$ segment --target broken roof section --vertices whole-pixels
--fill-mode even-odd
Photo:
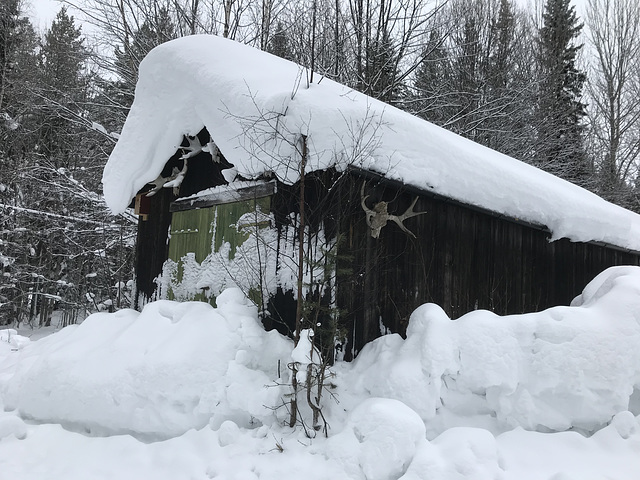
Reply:
[[[244,179],[252,179],[271,171],[281,182],[292,183],[298,179],[301,135],[307,135],[309,151],[307,169],[344,168],[355,166],[382,174],[387,178],[513,218],[547,227],[552,233],[552,239],[602,242],[640,252],[640,216],[610,203],[579,187],[524,163],[487,148],[316,74],[312,84],[307,83],[309,71],[293,63],[245,45],[219,37],[202,35],[181,38],[164,44],[151,51],[141,64],[135,99],[119,140],[105,168],[103,179],[105,198],[112,211],[123,212],[137,191],[157,177],[168,159],[176,152],[185,134],[194,135],[206,126],[218,148]]]

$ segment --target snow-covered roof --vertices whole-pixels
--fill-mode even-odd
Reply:
[[[205,126],[220,150],[244,178],[254,178],[270,170],[282,181],[293,184],[297,179],[301,136],[306,134],[308,146],[308,169],[343,168],[353,165],[383,174],[387,178],[523,221],[546,226],[552,233],[552,239],[567,238],[573,241],[597,241],[640,252],[640,216],[610,203],[583,189],[531,166],[478,144],[316,74],[312,84],[308,84],[309,72],[296,64],[245,45],[215,36],[190,36],[171,41],[153,49],[141,63],[134,102],[117,144],[104,170],[103,182],[106,201],[113,212],[122,212],[140,188],[157,177],[186,134],[195,135]]]

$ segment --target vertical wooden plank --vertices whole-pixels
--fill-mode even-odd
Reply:
[[[154,297],[157,285],[154,280],[161,272],[168,253],[168,235],[171,222],[171,214],[168,207],[174,198],[171,189],[162,189],[150,198],[150,212],[146,220],[139,219],[136,244],[135,265],[136,291],[134,301],[134,308],[139,309]]]

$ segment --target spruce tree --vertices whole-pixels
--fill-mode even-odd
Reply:
[[[363,80],[364,85],[363,92],[368,95],[388,103],[394,103],[400,95],[402,86],[399,81],[398,62],[398,58],[395,46],[390,34],[386,29],[380,33],[378,37],[371,40],[368,46],[364,71]]]
[[[46,34],[41,48],[42,104],[39,146],[40,152],[57,167],[73,167],[75,163],[71,157],[75,149],[73,145],[79,143],[82,132],[75,117],[81,115],[82,106],[86,98],[87,88],[87,80],[83,72],[85,62],[87,55],[80,28],[75,25],[74,17],[67,14],[66,6],[61,8]]]
[[[440,29],[434,28],[430,33],[422,54],[421,63],[417,70],[414,83],[415,97],[410,105],[410,110],[417,115],[439,126],[445,126],[455,114],[455,109],[452,98],[455,94],[455,90],[452,84],[452,68],[448,54],[445,48],[446,37]]]
[[[114,53],[115,59],[115,70],[120,80],[114,84],[119,90],[119,96],[121,96],[121,103],[129,107],[133,100],[133,95],[137,81],[139,64],[153,48],[177,37],[176,27],[167,8],[161,6],[154,15],[145,19],[138,30],[133,33],[132,37],[127,39],[122,47],[117,47]]]
[[[531,74],[531,36],[525,16],[520,14],[510,0],[493,0],[482,2],[475,0],[456,0],[448,3],[441,13],[448,23],[459,27],[449,33],[441,27],[432,29],[427,40],[421,67],[417,70],[414,84],[416,97],[411,104],[412,110],[426,119],[482,144],[525,161],[529,160],[532,142],[531,129],[531,105],[535,81]]]
[[[489,81],[492,88],[498,90],[507,88],[511,80],[511,74],[515,60],[515,47],[516,24],[512,6],[509,0],[500,0],[498,15],[492,27],[495,39],[492,45],[489,60]]]
[[[531,46],[531,29],[526,17],[518,12],[514,4],[509,0],[499,0],[498,12],[492,23],[485,74],[486,78],[484,95],[487,118],[478,141],[483,144],[506,154],[527,162],[531,161],[531,146],[534,140],[531,130],[531,105],[535,103],[536,80],[532,74],[532,60],[533,50]]]
[[[290,43],[284,25],[281,21],[278,20],[275,31],[270,40],[267,47],[268,52],[288,60],[293,60],[293,55],[291,51]]]
[[[9,141],[7,135],[17,129],[22,116],[28,108],[29,98],[27,85],[32,82],[35,68],[35,52],[37,44],[36,36],[32,26],[20,10],[18,0],[3,0],[0,5],[0,140],[3,144],[0,148],[15,145],[15,138]]]
[[[566,179],[583,186],[588,185],[591,173],[584,150],[582,134],[583,126],[581,122],[585,114],[585,105],[582,101],[582,90],[587,76],[577,66],[578,55],[583,45],[576,42],[583,26],[578,20],[574,7],[570,4],[570,0],[547,0],[543,16],[543,24],[538,33],[538,54],[539,86],[536,119],[537,136],[536,163],[542,168]]]
[[[123,246],[126,230],[116,229],[99,194],[100,178],[106,155],[101,149],[100,140],[104,138],[88,127],[96,107],[89,95],[90,80],[85,71],[86,54],[80,30],[63,7],[39,44],[28,20],[21,18],[18,9],[13,10],[11,22],[5,21],[2,25],[11,27],[0,38],[12,40],[3,43],[8,73],[3,79],[6,86],[2,109],[12,120],[0,123],[0,214],[0,267],[4,283],[0,284],[0,324],[25,321],[42,325],[50,322],[53,309],[65,311],[67,323],[91,309],[115,306],[122,297],[114,286],[128,280],[127,253]]]
[[[6,0],[0,4],[0,113],[6,115],[5,97],[11,84],[11,73],[13,69],[13,62],[15,61],[16,45],[18,41],[17,33],[19,20],[18,15],[18,5],[17,0]]]
[[[37,38],[33,28],[21,9],[20,1],[12,0],[0,1],[0,205],[0,271],[3,279],[0,283],[0,324],[10,323],[27,308],[27,303],[33,284],[40,281],[37,271],[33,267],[32,260],[35,251],[30,221],[20,214],[34,192],[25,178],[32,170],[34,142],[33,131],[37,129],[34,119],[36,109],[38,81],[36,53],[37,49]]]

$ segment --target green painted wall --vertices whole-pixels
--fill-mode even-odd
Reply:
[[[252,228],[237,229],[236,225],[241,216],[247,213],[256,211],[256,207],[266,215],[270,210],[271,197],[259,198],[211,206],[211,207],[174,212],[172,215],[169,246],[169,258],[178,264],[177,279],[178,284],[182,279],[183,273],[182,258],[188,253],[194,253],[196,261],[200,263],[212,252],[212,244],[215,252],[219,251],[224,242],[228,242],[230,246],[230,259],[234,258],[237,247],[246,241]],[[215,297],[207,298],[204,293],[200,293],[189,299],[207,301],[215,305]],[[256,226],[250,222],[245,223],[245,227]],[[169,290],[168,297],[174,299],[173,293]]]

